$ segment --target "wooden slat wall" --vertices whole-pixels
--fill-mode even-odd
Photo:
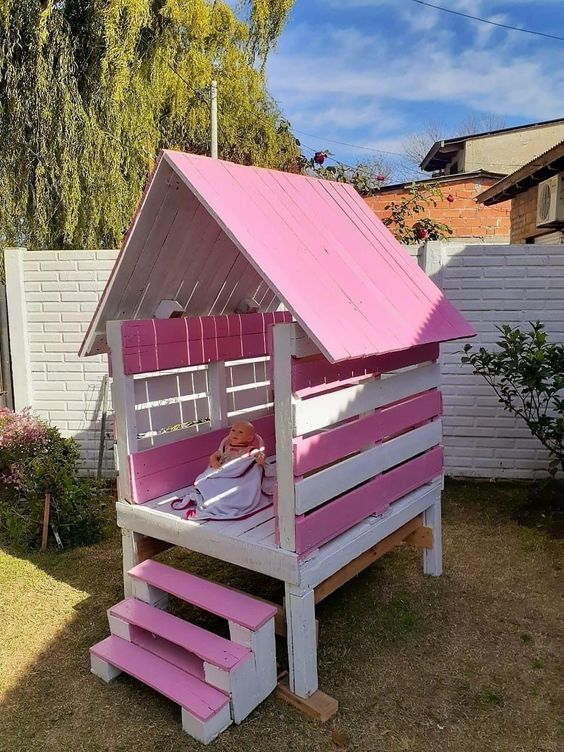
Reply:
[[[438,345],[430,344],[403,351],[333,364],[310,348],[300,346],[306,357],[292,359],[292,404],[295,537],[293,549],[299,554],[304,554],[336,537],[368,516],[382,513],[390,504],[440,475],[442,471],[441,395],[437,388],[439,383]],[[294,345],[300,339],[298,330],[294,339]]]

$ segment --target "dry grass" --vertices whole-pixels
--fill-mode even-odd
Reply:
[[[366,752],[428,751],[465,752],[554,752],[562,746],[560,678],[558,674],[562,569],[562,544],[509,520],[510,505],[524,492],[519,487],[460,484],[447,488],[444,514],[445,575],[438,579],[422,577],[416,552],[406,548],[389,555],[318,607],[321,629],[319,663],[321,687],[340,701],[339,715],[324,727],[308,721],[272,696],[241,725],[226,732],[212,746],[218,752],[297,751],[314,752],[344,748]],[[37,554],[24,559],[0,551],[0,689],[4,700],[0,718],[0,751],[5,752],[63,751],[162,752],[202,749],[181,731],[177,707],[131,679],[122,676],[108,687],[89,673],[88,646],[106,635],[105,609],[120,598],[120,555],[118,538],[101,545],[62,554]],[[258,593],[275,596],[278,584],[200,556],[173,551],[167,560]]]

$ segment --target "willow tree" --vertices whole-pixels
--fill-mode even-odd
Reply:
[[[112,247],[119,243],[159,148],[176,148],[204,154],[209,152],[209,82],[217,79],[220,105],[219,156],[244,163],[289,168],[297,159],[297,148],[264,84],[264,62],[282,29],[293,0],[246,0],[235,10],[225,2],[201,0],[0,0],[0,244],[24,243],[31,248]]]

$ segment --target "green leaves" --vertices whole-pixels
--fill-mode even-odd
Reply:
[[[261,66],[281,30],[293,0],[249,0],[240,6],[248,15],[239,15],[222,0],[110,0],[45,2],[0,0],[0,90],[0,243],[33,248],[97,248],[118,247],[160,148],[173,148],[209,154],[210,113],[208,92],[212,78],[218,81],[220,157],[242,163],[296,170],[300,150],[288,128],[282,127],[280,113],[267,92]]]
[[[504,407],[524,420],[532,433],[549,451],[551,458],[548,469],[552,476],[564,468],[564,348],[563,343],[550,343],[541,321],[530,322],[531,331],[525,332],[505,324],[497,328],[502,336],[496,343],[497,350],[490,352],[481,346],[476,352],[471,344],[465,344],[461,363],[473,365],[474,373],[481,375],[494,389]]]
[[[383,220],[399,241],[406,244],[416,244],[427,241],[443,240],[452,234],[452,229],[447,225],[427,216],[419,218],[419,215],[428,213],[430,208],[436,208],[438,200],[443,200],[444,196],[438,185],[434,183],[421,184],[413,183],[407,188],[407,196],[400,201],[393,201],[384,208],[390,212],[390,216]]]

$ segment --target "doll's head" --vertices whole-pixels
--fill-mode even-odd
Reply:
[[[229,443],[234,446],[241,447],[246,447],[252,445],[255,439],[256,433],[254,426],[250,422],[242,421],[238,421],[231,426],[229,433]]]

